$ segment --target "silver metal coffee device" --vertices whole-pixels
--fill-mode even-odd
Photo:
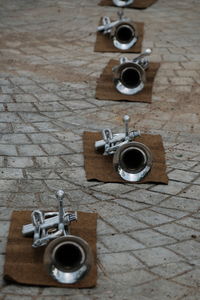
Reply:
[[[120,60],[120,64],[116,66],[114,66],[112,70],[113,72],[113,78],[114,84],[118,92],[122,94],[129,95],[133,95],[141,91],[144,87],[146,80],[146,71],[149,65],[149,61],[146,57],[150,55],[152,51],[150,50],[152,49],[146,49],[144,52],[137,57],[132,60],[130,60],[126,57],[122,57]]]
[[[124,115],[123,120],[125,125],[125,129],[124,133],[119,133],[113,134],[110,128],[105,128],[102,132],[103,139],[95,142],[95,148],[98,152],[99,150],[103,151],[103,155],[113,155],[113,164],[114,168],[123,179],[130,182],[137,182],[144,178],[150,170],[152,166],[152,155],[150,149],[145,145],[139,142],[133,141],[136,137],[140,136],[140,131],[132,130],[134,131],[129,131],[129,126],[128,126],[130,119],[129,115]]]
[[[40,210],[34,210],[31,215],[32,223],[23,226],[22,230],[22,234],[27,237],[33,236],[33,242],[32,247],[36,248],[47,245],[44,253],[43,260],[44,266],[47,272],[52,278],[61,283],[67,284],[71,284],[75,283],[85,276],[90,269],[93,262],[93,256],[89,244],[81,238],[70,234],[70,223],[77,220],[77,212],[72,213],[65,211],[63,206],[64,190],[57,190],[56,197],[59,205],[58,212],[49,212],[45,213]]]
[[[136,29],[133,25],[133,24],[129,18],[124,18],[123,15],[123,11],[119,11],[118,14],[119,19],[115,21],[111,22],[110,18],[106,16],[105,15],[102,19],[102,25],[98,26],[97,30],[112,39],[113,45],[118,49],[123,50],[127,50],[134,46],[138,39],[138,35]]]

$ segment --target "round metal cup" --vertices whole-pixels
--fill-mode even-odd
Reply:
[[[113,4],[114,4],[119,7],[124,7],[128,6],[134,2],[134,0],[113,0]]]
[[[114,78],[113,78],[115,86],[118,92],[122,94],[129,95],[133,95],[139,92],[144,88],[144,84],[146,80],[145,70],[144,70],[140,65],[133,62],[126,62],[113,69],[113,72]]]
[[[150,170],[152,166],[152,155],[150,149],[145,145],[141,143],[137,142],[132,142],[125,144],[118,148],[114,155],[113,160],[113,164],[115,169],[124,180],[132,182],[137,182],[144,178]]]
[[[127,50],[134,46],[137,41],[136,31],[132,25],[128,23],[123,23],[116,26],[113,38],[113,43],[115,47],[121,50]]]
[[[43,260],[45,268],[48,273],[52,278],[61,283],[68,284],[72,284],[77,282],[87,274],[91,267],[93,260],[93,256],[90,248],[87,242],[81,238],[76,236],[70,235],[65,236],[57,238],[49,243],[45,250],[44,256]]]

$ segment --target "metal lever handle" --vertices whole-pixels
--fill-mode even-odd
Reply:
[[[125,139],[129,139],[129,125],[130,117],[128,115],[124,115],[123,120],[123,121],[125,125]]]
[[[133,62],[139,61],[140,60],[145,57],[150,55],[152,52],[153,51],[149,48],[146,49],[146,50],[137,57],[134,59],[133,58]]]
[[[64,213],[65,215],[64,211],[63,204],[63,199],[65,195],[64,191],[62,190],[58,190],[56,193],[56,197],[59,203],[59,220],[58,229],[60,230],[64,230]]]

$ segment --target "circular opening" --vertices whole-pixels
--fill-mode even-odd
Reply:
[[[139,86],[139,85],[141,81],[139,72],[136,69],[132,68],[127,68],[122,71],[121,80],[124,85],[125,86],[129,88],[134,88],[138,86]]]
[[[55,252],[55,263],[56,265],[61,267],[64,268],[72,269],[78,266],[80,266],[82,259],[82,253],[78,246],[75,245],[70,243],[68,243],[58,247]]]
[[[120,42],[124,43],[128,43],[132,40],[133,36],[133,32],[130,26],[124,25],[122,26],[121,26],[117,29],[116,34],[116,39]]]
[[[146,161],[144,154],[139,150],[137,149],[126,149],[123,153],[122,151],[121,158],[122,166],[124,169],[131,170],[136,170],[140,169],[145,165]]]

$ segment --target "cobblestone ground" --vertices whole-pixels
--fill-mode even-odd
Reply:
[[[145,23],[145,34],[143,48],[153,47],[152,61],[161,61],[162,64],[155,81],[152,104],[103,101],[95,100],[95,91],[96,81],[102,69],[111,57],[118,58],[118,54],[94,53],[95,29],[100,17],[104,15],[116,16],[116,8],[97,6],[98,0],[28,0],[0,0],[0,189],[0,298],[4,300],[19,299],[23,300],[82,299],[137,299],[185,299],[189,300],[200,299],[200,134],[200,106],[199,102],[200,82],[199,26],[200,2],[196,0],[160,0],[146,11],[126,10],[126,15]],[[55,208],[54,190],[62,188],[66,191],[69,210],[96,211],[101,215],[98,224],[98,283],[96,288],[80,290],[6,285],[2,278],[6,242],[11,211],[15,209]],[[165,145],[168,170],[170,181],[168,186],[149,184],[140,185],[124,184],[107,184],[86,181],[83,166],[83,157],[82,134],[84,130],[99,130],[106,126],[116,130],[122,127],[121,119],[126,112],[131,116],[131,126],[144,132],[161,134]]]

